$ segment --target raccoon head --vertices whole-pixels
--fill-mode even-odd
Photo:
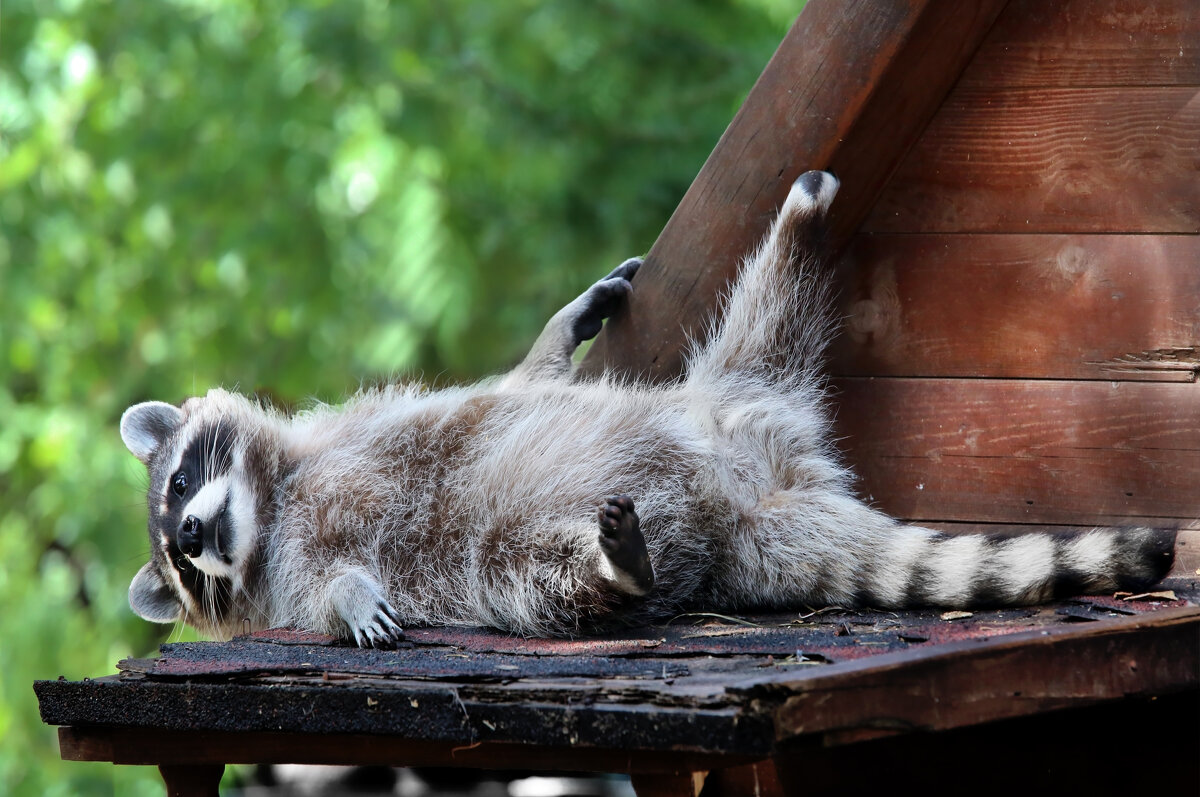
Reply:
[[[134,578],[129,591],[130,605],[138,615],[153,622],[170,623],[182,620],[216,636],[229,637],[247,617],[256,628],[263,620],[253,608],[251,575],[256,572],[263,529],[271,520],[278,458],[270,454],[269,416],[244,397],[214,389],[202,398],[189,399],[180,408],[161,402],[146,402],[130,407],[122,416],[120,431],[127,448],[146,465],[149,475],[148,510],[151,557]]]

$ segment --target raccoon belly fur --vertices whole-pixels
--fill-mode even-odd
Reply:
[[[526,635],[568,635],[671,615],[687,608],[726,610],[814,605],[959,607],[1031,603],[1077,592],[1141,589],[1162,579],[1173,561],[1174,531],[1135,528],[1018,536],[949,535],[895,521],[854,497],[850,477],[833,450],[820,368],[831,331],[827,280],[819,264],[820,228],[838,182],[824,172],[799,177],[760,249],[747,260],[704,344],[690,351],[685,376],[668,385],[645,385],[607,375],[593,382],[574,379],[570,355],[623,302],[641,260],[628,260],[553,317],[524,362],[508,375],[473,386],[432,391],[413,385],[365,391],[340,407],[321,406],[291,418],[220,389],[176,407],[156,401],[133,406],[122,417],[122,437],[148,469],[151,558],[130,585],[130,603],[141,616],[160,623],[183,620],[222,638],[245,628],[286,625],[344,636],[364,645],[389,647],[409,624],[482,624]]]

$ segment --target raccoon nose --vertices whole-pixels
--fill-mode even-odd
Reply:
[[[199,518],[193,515],[189,515],[184,519],[177,536],[177,543],[181,551],[190,557],[199,557],[203,551],[203,525]]]

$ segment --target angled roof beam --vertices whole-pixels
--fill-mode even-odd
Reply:
[[[830,218],[832,245],[840,248],[862,222],[889,176],[937,110],[1008,0],[990,0],[962,3],[939,0],[809,0],[653,246],[638,276],[631,304],[609,323],[583,361],[584,373],[598,373],[604,366],[659,382],[679,374],[687,335],[700,335],[722,289],[735,274],[738,263],[757,244],[796,176],[812,168],[832,169],[843,182]]]

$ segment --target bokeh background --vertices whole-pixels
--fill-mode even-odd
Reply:
[[[287,407],[341,399],[367,380],[415,375],[442,382],[472,379],[516,363],[551,313],[624,258],[647,250],[800,8],[788,0],[708,0],[701,2],[474,0],[387,3],[382,0],[4,0],[0,8],[0,794],[162,794],[154,770],[60,762],[54,730],[39,723],[32,680],[104,676],[121,657],[150,655],[166,639],[192,638],[189,631],[151,625],[134,617],[125,602],[129,580],[147,557],[143,470],[119,443],[117,421],[128,404],[151,398],[176,402],[216,384],[260,393]]]

